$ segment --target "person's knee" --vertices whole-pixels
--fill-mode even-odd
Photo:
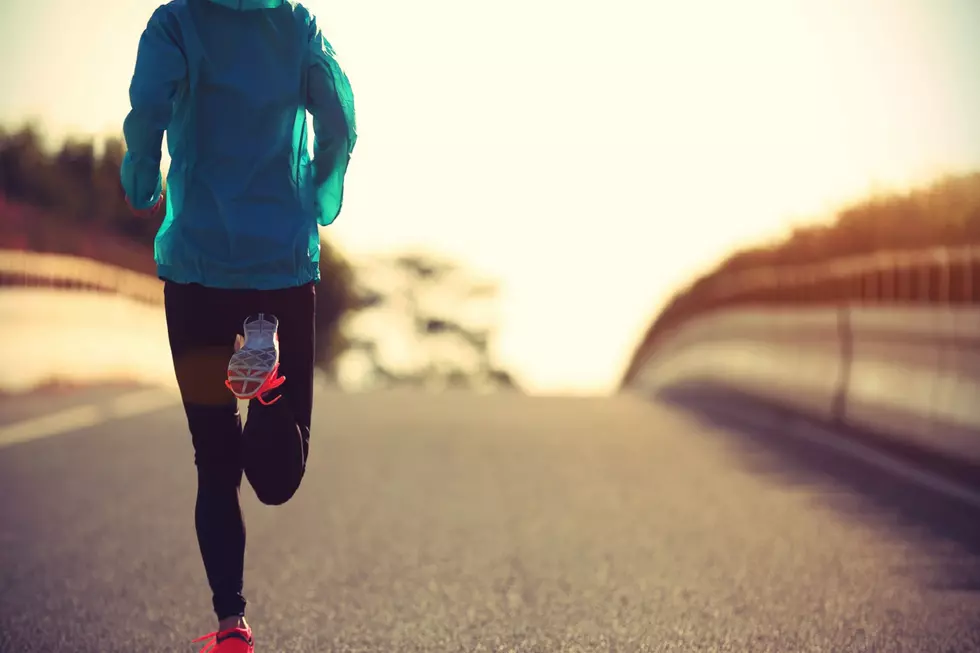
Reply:
[[[259,474],[246,468],[246,475],[252,488],[260,502],[269,506],[278,506],[286,503],[293,498],[300,486],[304,475],[303,470],[293,477],[275,477],[265,474]]]
[[[287,492],[275,491],[264,491],[256,490],[256,495],[260,502],[268,506],[281,506],[288,502],[295,494],[298,487]]]
[[[263,504],[275,506],[284,504],[292,498],[299,489],[305,474],[305,458],[302,453],[290,447],[282,447],[275,449],[260,447],[250,447],[247,438],[244,472],[257,497]]]
[[[250,412],[244,439],[244,468],[245,474],[258,499],[266,505],[282,505],[291,499],[299,489],[305,473],[309,431],[299,426],[284,414],[277,420],[272,419],[274,411],[264,411],[254,415]],[[283,426],[291,422],[293,426]]]

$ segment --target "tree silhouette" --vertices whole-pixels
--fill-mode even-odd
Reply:
[[[441,388],[458,388],[488,390],[517,389],[517,385],[509,373],[497,367],[492,360],[491,346],[495,331],[494,321],[498,289],[494,284],[476,279],[458,263],[424,254],[404,254],[387,257],[379,257],[367,262],[360,268],[357,312],[351,315],[356,322],[350,330],[358,335],[350,340],[350,352],[366,369],[367,386],[414,385]]]

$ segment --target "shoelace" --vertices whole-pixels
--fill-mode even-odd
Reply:
[[[263,385],[256,397],[260,404],[267,406],[275,403],[281,399],[282,395],[278,395],[270,401],[268,401],[262,396],[266,393],[279,387],[285,382],[286,378],[275,373],[263,384]]]
[[[207,640],[211,640],[200,649],[199,653],[206,653],[214,649],[217,645],[217,639],[218,631],[217,631],[193,640],[192,643],[198,643]]]

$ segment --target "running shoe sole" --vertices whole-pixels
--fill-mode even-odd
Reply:
[[[272,315],[260,313],[246,319],[243,324],[244,332],[244,339],[239,339],[239,346],[228,364],[226,385],[237,398],[243,400],[250,400],[270,389],[270,380],[275,378],[279,363],[278,319]]]

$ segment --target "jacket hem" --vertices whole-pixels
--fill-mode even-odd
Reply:
[[[234,290],[277,290],[302,286],[320,281],[319,268],[312,272],[307,270],[295,275],[267,275],[223,273],[207,274],[197,274],[171,265],[157,264],[157,276],[162,280],[180,284],[197,284],[205,287]]]

